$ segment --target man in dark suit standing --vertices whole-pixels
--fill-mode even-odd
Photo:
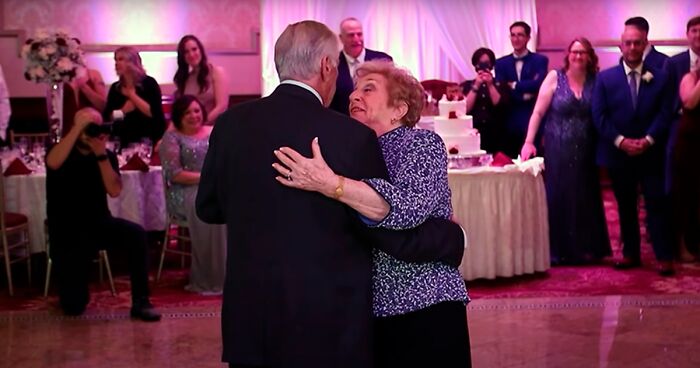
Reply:
[[[418,262],[437,260],[458,266],[462,257],[464,237],[460,227],[452,222],[431,220],[410,231],[390,231],[366,227],[356,212],[337,201],[318,193],[287,188],[275,181],[276,173],[271,164],[276,161],[273,151],[287,146],[311,157],[310,141],[317,136],[327,162],[340,176],[334,197],[353,196],[353,187],[344,185],[342,178],[389,178],[375,133],[355,120],[326,108],[334,93],[338,62],[337,38],[325,25],[310,20],[289,25],[275,44],[275,64],[282,82],[270,96],[231,108],[219,117],[211,135],[209,149],[203,166],[196,204],[198,216],[208,223],[227,223],[228,237],[227,268],[222,311],[223,360],[234,367],[372,367],[371,301],[372,247],[376,247],[402,260]],[[291,172],[286,178],[294,180]]]
[[[642,58],[647,42],[644,32],[634,26],[626,26],[621,37],[622,64],[600,72],[597,79],[592,100],[593,119],[600,136],[597,152],[597,163],[607,168],[618,205],[624,258],[615,265],[619,270],[640,266],[640,236],[637,207],[638,201],[637,187],[641,184],[647,211],[647,226],[659,265],[659,273],[665,277],[674,274],[670,241],[669,204],[664,185],[665,145],[667,139],[671,102],[668,75],[664,70],[643,63]]]
[[[498,59],[495,66],[495,77],[497,81],[506,84],[510,87],[510,110],[506,119],[504,143],[504,152],[514,159],[518,155],[526,137],[529,119],[533,111],[539,89],[547,73],[548,65],[548,58],[543,55],[531,52],[527,48],[531,33],[531,28],[526,22],[518,21],[510,25],[510,39],[514,50],[512,54],[504,56]]]
[[[364,44],[362,24],[354,17],[344,19],[340,24],[340,32],[339,36],[343,46],[343,48],[339,55],[338,75],[336,85],[336,92],[330,105],[331,109],[349,116],[349,97],[354,88],[354,84],[353,80],[355,71],[360,64],[366,61],[377,59],[382,59],[393,60],[391,56],[383,52],[366,49]]]

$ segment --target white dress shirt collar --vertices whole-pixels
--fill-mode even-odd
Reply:
[[[297,86],[305,89],[311,92],[319,101],[323,106],[323,101],[320,95],[317,91],[307,84],[299,81],[288,79],[283,81],[279,84],[288,84]]]
[[[695,64],[700,56],[700,55],[696,54],[692,49],[689,49],[689,57],[690,61],[689,65],[690,67],[689,71],[693,69],[692,68]]]
[[[635,71],[637,72],[637,76],[641,76],[643,67],[643,64],[641,63],[636,67],[633,69],[630,67],[623,61],[623,65],[626,77],[627,76],[629,76],[629,73],[634,70]]]

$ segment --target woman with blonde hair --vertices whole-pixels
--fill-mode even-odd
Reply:
[[[114,54],[115,64],[115,70],[119,80],[111,85],[103,114],[104,121],[114,121],[114,133],[120,141],[122,147],[138,142],[145,138],[149,139],[154,143],[161,138],[166,128],[162,105],[162,96],[160,88],[155,79],[147,75],[142,65],[141,58],[137,50],[132,47],[127,46],[116,49]]]

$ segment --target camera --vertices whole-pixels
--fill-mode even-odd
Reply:
[[[488,62],[480,62],[475,66],[476,71],[483,71],[490,72],[492,69],[492,67],[490,63]]]
[[[111,135],[112,131],[112,123],[107,123],[99,124],[92,122],[85,127],[84,132],[88,137],[98,137],[103,134],[107,135]]]

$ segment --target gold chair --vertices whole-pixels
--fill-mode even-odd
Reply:
[[[160,280],[162,270],[166,253],[179,254],[181,257],[181,267],[185,268],[185,257],[192,257],[191,251],[186,251],[185,243],[189,245],[191,250],[191,239],[189,235],[189,229],[186,222],[168,214],[168,217],[160,260],[156,278],[156,282]],[[170,249],[168,246],[173,240],[177,242],[177,249]]]
[[[99,265],[99,279],[100,283],[103,283],[103,269],[106,268],[109,283],[112,296],[116,296],[117,292],[115,286],[111,270],[108,254],[106,250],[98,250],[98,257],[93,261]],[[52,260],[50,254],[50,247],[48,225],[48,220],[44,220],[44,227],[46,243],[45,242],[47,262],[45,283],[44,290],[44,297],[47,297],[50,284],[50,278],[52,267]]]
[[[22,139],[26,139],[28,145],[28,149],[31,149],[35,143],[39,143],[44,145],[48,142],[49,136],[49,132],[43,133],[16,133],[12,130],[9,130],[9,142],[12,147],[16,147],[17,143]]]
[[[9,295],[13,297],[14,293],[11,269],[11,264],[25,260],[27,261],[28,283],[31,284],[31,256],[29,236],[28,217],[22,214],[16,213],[5,212],[4,176],[1,174],[2,169],[0,164],[0,231],[2,239],[2,247],[0,256],[4,257],[4,261],[9,289]],[[17,255],[18,250],[24,248],[23,254]]]

